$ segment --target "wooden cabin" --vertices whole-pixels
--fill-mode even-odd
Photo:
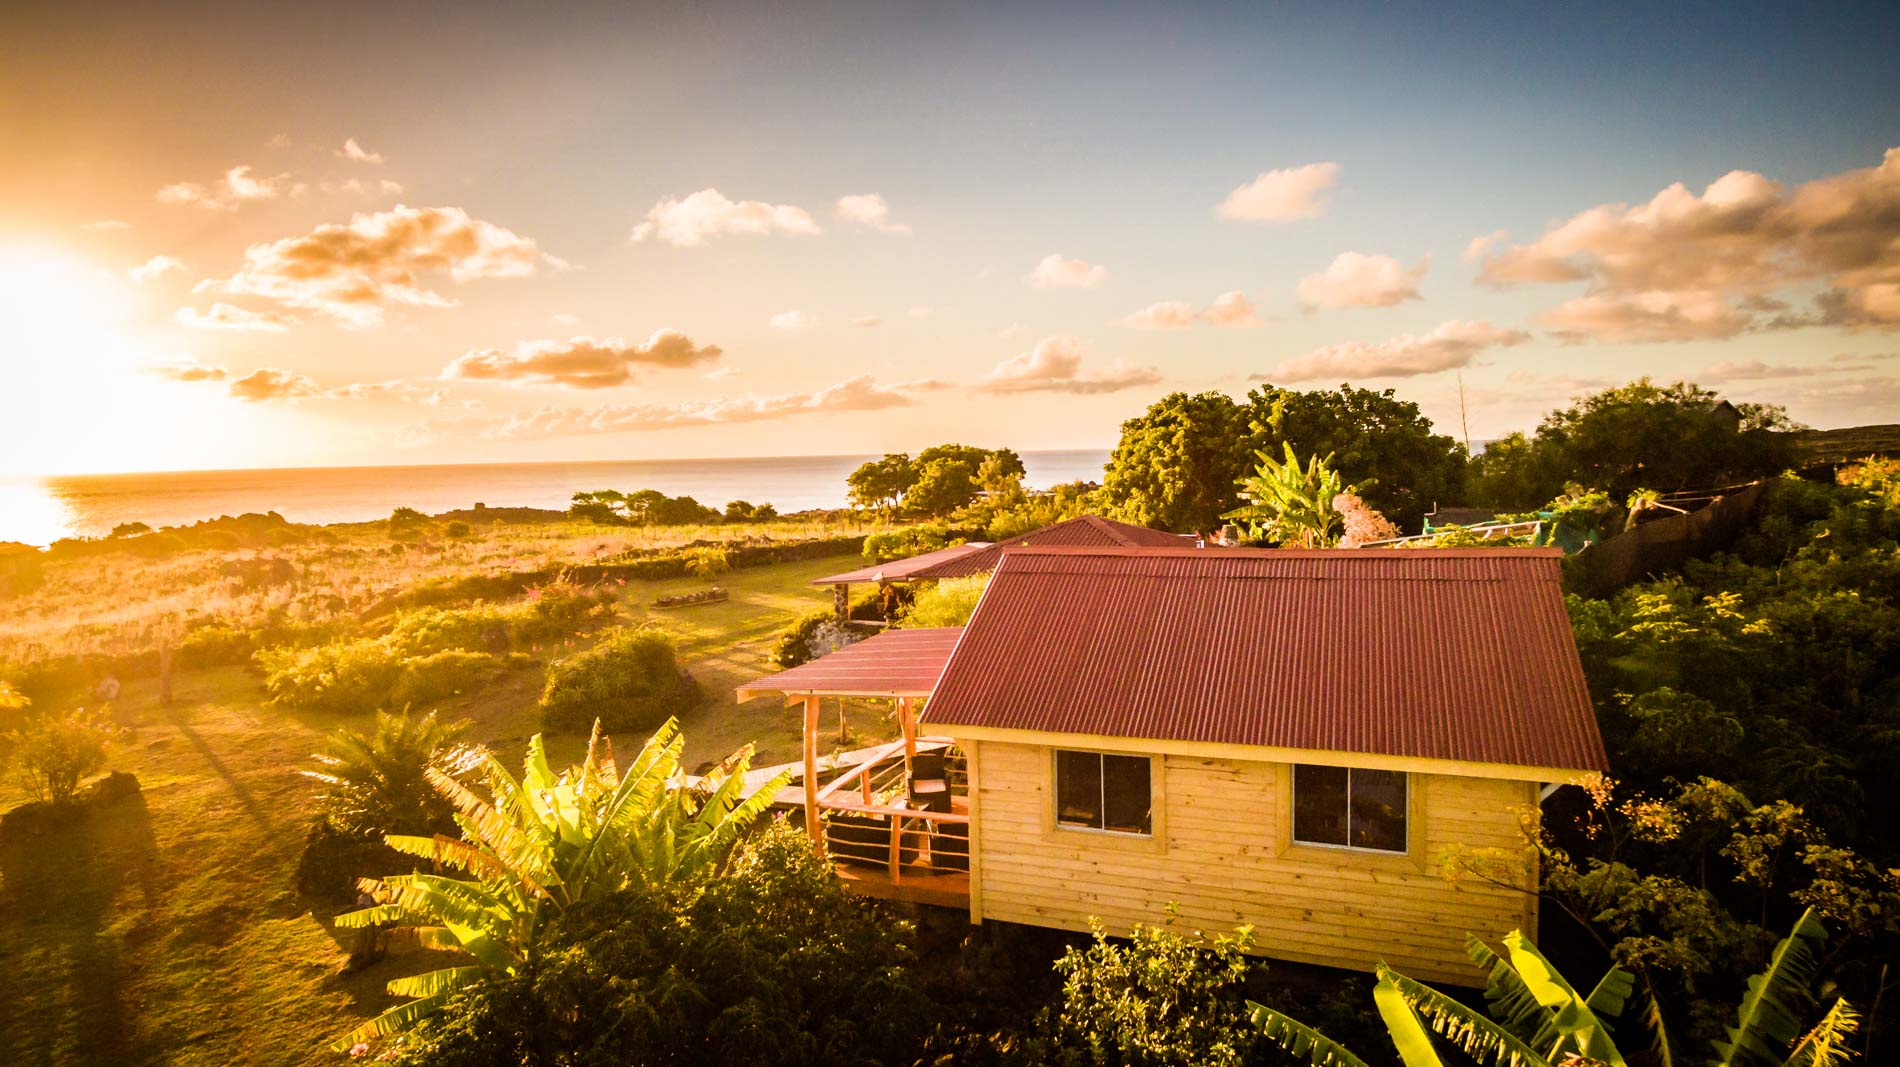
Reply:
[[[853,887],[877,895],[965,908],[973,922],[1003,921],[1082,931],[1097,916],[1113,930],[1162,919],[1172,903],[1188,928],[1255,927],[1256,951],[1271,957],[1368,971],[1381,960],[1424,980],[1483,984],[1462,950],[1466,934],[1535,933],[1535,854],[1524,836],[1547,789],[1605,766],[1604,753],[1561,598],[1557,550],[1302,551],[1015,547],[1005,551],[974,616],[962,630],[894,631],[742,688],[742,696],[776,692],[807,709],[807,821]],[[903,737],[829,782],[820,782],[814,742],[820,700],[844,695],[898,700]],[[1442,853],[1454,847],[1501,849],[1524,860],[1520,886],[1453,884],[1438,872]]]

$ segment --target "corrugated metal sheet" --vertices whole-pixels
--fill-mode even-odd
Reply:
[[[767,693],[878,696],[916,696],[930,693],[964,630],[960,627],[890,630],[838,650],[811,662],[741,685],[738,689],[739,700]]]
[[[1459,760],[1573,770],[1605,768],[1605,755],[1562,600],[1557,550],[1094,550],[1009,549],[927,707],[931,723]]]
[[[814,580],[813,585],[851,584],[887,581],[906,581],[919,576],[916,572],[966,556],[981,552],[990,547],[989,542],[972,542],[870,566]]]
[[[1084,515],[1024,533],[1006,541],[996,543],[981,551],[937,562],[912,572],[912,579],[957,577],[992,572],[997,568],[1006,549],[1021,547],[1128,547],[1191,548],[1195,542],[1190,537],[1108,519],[1094,515]]]

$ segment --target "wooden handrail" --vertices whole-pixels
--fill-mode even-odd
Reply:
[[[915,818],[939,823],[956,824],[968,824],[970,820],[968,813],[930,811],[922,809],[868,805],[853,801],[831,800],[822,803],[823,810],[874,816],[895,816],[899,818]]]

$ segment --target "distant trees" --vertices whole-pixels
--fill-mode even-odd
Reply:
[[[1279,455],[1290,447],[1296,455],[1333,455],[1335,468],[1347,482],[1365,482],[1364,502],[1403,528],[1412,528],[1435,503],[1463,497],[1464,449],[1449,437],[1436,433],[1415,404],[1396,399],[1391,390],[1378,391],[1342,386],[1336,390],[1294,391],[1266,384],[1250,392],[1243,404],[1220,392],[1170,394],[1125,424],[1105,477],[1103,497],[1124,520],[1177,531],[1211,530],[1240,500],[1237,483],[1253,466],[1256,451]]]
[[[608,489],[573,493],[568,511],[569,518],[607,525],[666,526],[769,521],[778,517],[776,509],[769,503],[757,505],[741,500],[731,501],[723,512],[701,504],[689,494],[671,498],[659,490],[646,489],[629,492]]]
[[[1246,524],[1248,539],[1292,548],[1324,548],[1336,545],[1343,518],[1333,507],[1333,500],[1349,492],[1358,493],[1360,485],[1348,489],[1331,465],[1332,455],[1312,457],[1303,467],[1291,444],[1284,444],[1284,461],[1277,460],[1264,449],[1258,452],[1259,464],[1254,474],[1242,480],[1239,491],[1246,504],[1222,515],[1224,519],[1238,519]]]
[[[903,514],[943,517],[967,505],[985,491],[1006,491],[1013,486],[1018,489],[1025,471],[1019,455],[1011,449],[986,449],[954,443],[928,447],[913,459],[906,453],[893,453],[865,463],[847,476],[847,486],[853,506],[890,515]]]
[[[1792,439],[1785,431],[1798,428],[1779,405],[1728,402],[1715,392],[1683,381],[1660,386],[1645,378],[1589,396],[1545,416],[1532,437],[1516,434],[1493,443],[1472,464],[1474,498],[1493,507],[1526,507],[1558,495],[1570,482],[1599,489],[1620,501],[1637,489],[1669,490],[1727,484],[1771,475],[1785,469],[1794,460]]]

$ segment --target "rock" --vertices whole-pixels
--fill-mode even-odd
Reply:
[[[81,788],[77,799],[82,804],[97,806],[110,804],[140,793],[141,787],[135,775],[127,772],[113,771]]]

